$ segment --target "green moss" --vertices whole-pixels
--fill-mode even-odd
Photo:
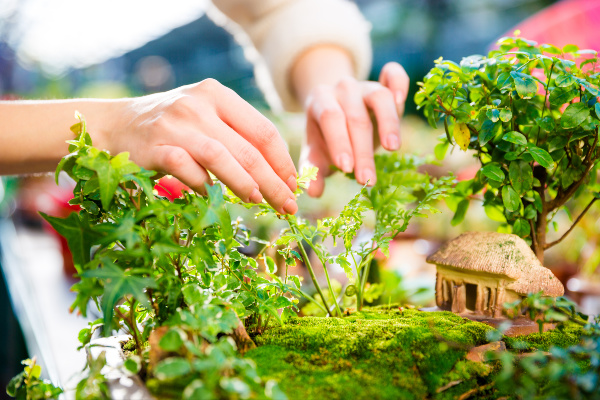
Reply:
[[[269,330],[255,339],[259,347],[246,354],[256,362],[261,376],[277,380],[292,399],[338,399],[351,398],[362,399],[421,399],[427,397],[443,398],[452,393],[461,393],[476,385],[479,377],[489,375],[490,366],[462,360],[467,348],[485,343],[489,326],[468,320],[449,312],[428,313],[409,309],[401,311],[397,308],[390,310],[382,307],[354,314],[342,319],[309,317],[292,319],[286,325]],[[456,379],[462,379],[465,383],[438,394],[437,389]]]
[[[309,317],[291,319],[286,325],[274,328],[255,338],[258,347],[246,354],[257,363],[259,374],[264,378],[277,380],[291,399],[309,400],[314,399],[454,399],[471,390],[477,390],[475,397],[495,398],[501,395],[490,383],[499,366],[494,364],[475,363],[464,359],[467,349],[487,343],[486,335],[492,328],[484,324],[468,320],[449,312],[422,312],[417,310],[380,307],[357,313],[342,319]],[[581,331],[576,326],[568,326],[564,333],[556,331],[507,340],[509,347],[521,340],[530,347],[546,348],[552,345],[570,345],[577,341]]]
[[[567,322],[562,330],[557,329],[542,333],[536,333],[525,336],[519,336],[512,338],[508,337],[504,340],[508,348],[523,351],[532,351],[537,349],[545,351],[549,350],[553,346],[565,348],[575,345],[580,342],[580,340],[583,330],[581,326],[572,322]]]

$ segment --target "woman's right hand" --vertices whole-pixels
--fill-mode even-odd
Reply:
[[[116,117],[110,115],[112,125],[100,139],[103,146],[114,154],[125,151],[130,152],[130,158],[144,168],[175,176],[195,191],[204,192],[204,183],[212,184],[208,170],[245,202],[260,203],[263,198],[280,213],[294,214],[298,209],[293,192],[296,188],[296,171],[284,141],[273,124],[232,90],[209,78],[199,83],[178,88],[167,92],[123,100]]]

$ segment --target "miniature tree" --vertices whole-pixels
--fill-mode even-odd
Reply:
[[[483,205],[488,216],[504,223],[505,231],[511,231],[527,240],[539,259],[543,262],[543,252],[563,240],[600,196],[596,182],[596,171],[600,153],[597,146],[600,109],[598,94],[597,52],[590,50],[579,50],[575,45],[568,45],[561,49],[548,44],[538,45],[534,42],[515,37],[499,39],[498,49],[490,52],[487,57],[475,55],[463,59],[460,64],[440,59],[436,61],[436,65],[426,76],[414,99],[434,128],[442,121],[446,134],[436,148],[436,156],[442,159],[450,145],[457,145],[463,150],[471,149],[482,165],[474,179],[459,183],[451,208],[455,208],[453,226],[461,222],[474,195],[483,192]],[[549,223],[558,228],[554,218],[559,210],[564,209],[570,217],[573,205],[567,201],[580,196],[587,204],[557,241],[548,242],[546,236]]]

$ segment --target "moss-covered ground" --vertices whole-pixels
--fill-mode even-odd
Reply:
[[[245,355],[257,363],[259,374],[264,378],[277,380],[290,399],[310,400],[315,399],[452,399],[469,394],[468,398],[491,398],[500,397],[491,383],[499,367],[494,364],[476,363],[464,359],[469,348],[487,343],[490,326],[468,320],[449,312],[423,312],[416,310],[395,308],[374,308],[342,318],[325,318],[313,317],[293,318],[283,326],[271,328],[255,338],[258,347]],[[558,331],[507,340],[508,348],[530,349],[535,348],[546,349],[554,344],[565,346],[574,344],[579,340],[578,329],[572,328],[563,333]]]

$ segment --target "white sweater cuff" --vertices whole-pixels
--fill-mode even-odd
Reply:
[[[291,70],[297,58],[305,51],[314,46],[323,44],[340,46],[349,52],[353,58],[355,74],[357,79],[366,79],[370,70],[372,59],[372,53],[369,32],[372,26],[364,18],[354,3],[338,0],[305,0],[296,2],[278,11],[276,18],[270,21],[272,25],[258,49],[264,58],[272,76],[275,87],[279,94],[286,110],[293,111],[302,111],[302,106],[295,97],[291,88],[290,76]]]

